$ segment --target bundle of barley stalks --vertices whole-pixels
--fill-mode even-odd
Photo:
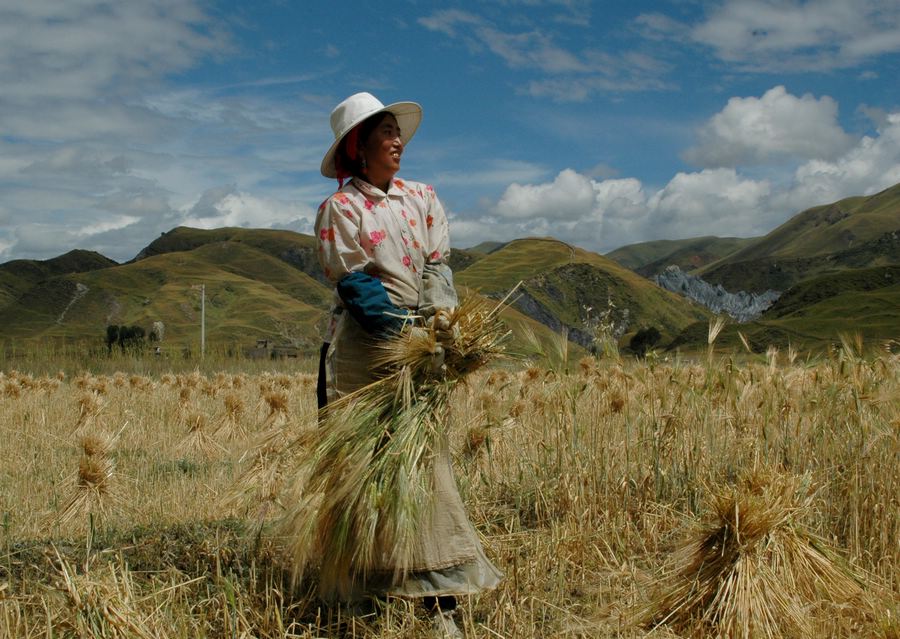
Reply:
[[[638,618],[650,626],[664,624],[677,631],[693,637],[773,638],[831,636],[823,627],[851,626],[863,616],[877,614],[872,593],[866,592],[864,576],[853,573],[827,545],[825,541],[804,528],[800,522],[812,506],[814,492],[804,479],[771,472],[755,471],[736,485],[714,491],[709,518],[697,527],[673,554],[651,600],[638,609]]]
[[[287,542],[298,576],[318,557],[328,557],[319,567],[320,584],[363,584],[370,575],[391,565],[398,577],[410,569],[415,532],[432,506],[434,456],[446,436],[445,427],[452,391],[470,373],[502,354],[508,331],[498,316],[506,302],[498,304],[473,296],[462,301],[449,318],[450,328],[441,339],[433,328],[406,332],[384,341],[378,361],[374,363],[385,374],[381,379],[329,405],[311,444],[307,432],[297,443],[306,448],[303,455],[292,455],[296,465],[291,474],[295,480],[285,501],[290,504],[278,532]],[[437,375],[433,369],[434,353],[439,346],[444,349],[444,367]]]

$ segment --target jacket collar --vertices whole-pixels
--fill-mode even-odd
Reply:
[[[398,187],[396,183],[398,178],[392,179],[387,194],[380,189],[357,177],[353,177],[351,181],[355,188],[365,195],[374,198],[383,198],[387,196],[400,196],[404,195],[403,190]]]

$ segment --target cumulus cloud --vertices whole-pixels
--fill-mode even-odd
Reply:
[[[44,0],[0,4],[0,127],[4,132],[3,152],[17,160],[0,163],[3,196],[14,224],[0,223],[0,259],[12,257],[49,258],[73,246],[94,248],[91,238],[119,235],[113,257],[119,260],[137,238],[129,239],[127,230],[140,226],[144,217],[163,221],[172,213],[167,188],[140,175],[136,149],[161,142],[171,131],[171,119],[142,105],[139,98],[145,89],[228,45],[198,4],[191,1],[164,0],[151,4],[136,0],[109,3],[96,0],[62,3]]]
[[[771,190],[768,182],[741,178],[734,169],[709,169],[696,173],[678,173],[668,184],[649,199],[647,208],[654,213],[652,223],[669,237],[685,236],[684,229],[692,229],[699,235],[751,235],[768,229],[764,225],[768,221],[763,213],[763,205]],[[701,228],[705,232],[697,233]]]
[[[507,188],[496,207],[497,214],[504,218],[538,218],[566,220],[579,217],[587,210],[591,210],[594,202],[594,191],[590,179],[570,169],[566,169],[559,173],[552,183],[533,185],[522,185],[514,183]]]
[[[809,93],[799,98],[788,93],[784,86],[776,86],[768,91],[760,98],[731,98],[725,108],[709,120],[699,131],[699,144],[683,153],[686,160],[696,165],[708,167],[729,167],[758,164],[788,159],[814,159],[833,160],[849,149],[853,142],[837,122],[838,105],[828,95],[817,99]]]
[[[774,200],[776,207],[786,210],[799,210],[818,204],[830,202],[852,195],[870,195],[900,182],[900,112],[885,115],[875,136],[865,136],[849,151],[833,161],[812,160],[799,166],[794,173],[792,188],[778,195]]]
[[[316,212],[307,205],[296,203],[284,202],[274,198],[254,196],[248,193],[238,192],[226,187],[207,190],[190,209],[184,219],[183,224],[198,228],[210,229],[224,227],[276,228],[311,229]]]
[[[742,178],[732,169],[705,170],[698,173],[676,175],[664,188],[651,192],[636,178],[596,180],[566,168],[551,182],[524,185],[512,184],[493,207],[489,217],[477,220],[452,220],[454,244],[460,246],[471,245],[483,240],[485,224],[490,226],[492,238],[507,240],[523,237],[549,235],[589,249],[604,252],[635,241],[711,234],[728,235],[754,235],[768,230],[764,206],[770,191],[768,183]]]
[[[734,168],[714,168],[678,173],[659,189],[651,190],[635,178],[597,180],[570,169],[562,170],[552,181],[510,185],[490,209],[490,215],[474,220],[457,215],[451,224],[455,246],[471,246],[484,240],[486,224],[490,226],[492,239],[504,240],[541,235],[550,235],[591,250],[606,252],[627,244],[655,239],[674,239],[709,235],[751,237],[766,234],[794,215],[810,207],[838,200],[848,196],[873,194],[900,182],[900,116],[900,112],[885,115],[875,136],[866,136],[833,160],[814,159],[802,163],[784,184],[749,178]]]

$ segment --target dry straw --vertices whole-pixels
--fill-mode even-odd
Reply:
[[[52,626],[61,636],[90,637],[97,639],[153,639],[159,636],[158,630],[148,623],[147,615],[142,614],[138,607],[139,600],[135,593],[130,571],[124,564],[108,563],[95,574],[86,570],[80,573],[56,552],[59,564],[60,582],[58,587],[65,597],[65,605],[59,608],[56,616],[52,621]]]
[[[186,434],[178,444],[177,449],[181,454],[196,454],[203,458],[208,458],[225,450],[222,445],[218,443],[209,431],[208,420],[205,414],[200,412],[192,412],[185,417]]]
[[[755,471],[736,486],[716,490],[711,499],[710,515],[672,555],[654,598],[638,610],[637,619],[651,626],[665,625],[691,637],[778,638],[818,636],[822,627],[838,623],[833,618],[836,614],[845,616],[849,625],[853,624],[851,617],[872,613],[871,598],[864,597],[863,580],[845,567],[824,541],[804,528],[800,520],[811,510],[814,494],[804,479],[770,472]]]
[[[114,480],[114,462],[111,456],[113,439],[94,434],[82,436],[79,443],[82,450],[77,471],[70,476],[71,493],[60,510],[50,522],[55,525],[64,526],[76,521],[91,517],[99,519],[107,519],[112,514],[122,509],[123,502]]]
[[[381,379],[330,405],[311,445],[306,439],[299,443],[310,448],[293,471],[293,508],[287,512],[279,531],[287,540],[298,576],[317,558],[327,558],[318,568],[322,592],[347,593],[387,566],[395,567],[395,577],[409,571],[417,528],[432,505],[433,462],[442,440],[452,391],[467,375],[501,354],[508,332],[498,315],[506,302],[498,304],[473,296],[462,302],[449,319],[451,328],[441,342],[445,352],[445,370],[436,375],[432,370],[433,356],[440,342],[434,330],[408,331],[385,342],[377,366],[385,373]]]

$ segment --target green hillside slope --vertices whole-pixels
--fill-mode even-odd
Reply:
[[[705,280],[720,284],[730,291],[745,290],[759,292],[768,289],[784,291],[808,278],[837,273],[845,270],[895,264],[900,264],[900,230],[886,232],[871,240],[857,243],[851,248],[833,253],[789,258],[778,258],[764,257],[739,261],[723,261],[712,270],[701,275]]]
[[[625,335],[645,326],[656,326],[665,337],[672,337],[687,325],[708,316],[706,312],[609,259],[550,238],[532,238],[512,241],[456,275],[457,282],[493,297],[503,296],[521,281],[521,287],[517,290],[515,305],[519,310],[555,331],[565,327],[574,340],[586,347],[590,342],[590,321],[610,310],[610,319],[625,327]]]
[[[0,264],[0,307],[12,302],[40,281],[62,274],[86,272],[116,266],[116,262],[96,252],[76,249],[54,258],[47,260],[15,260]]]
[[[484,257],[484,253],[467,249],[463,249],[453,248],[450,253],[450,257],[449,262],[451,267],[454,272],[459,272],[470,266],[480,259]]]
[[[300,336],[313,346],[317,334],[316,324],[321,321],[331,292],[309,276],[261,250],[240,242],[220,242],[201,246],[195,250],[160,254],[127,264],[91,272],[56,277],[28,291],[14,306],[0,310],[0,324],[7,326],[3,336],[27,338],[102,338],[108,324],[133,324],[148,328],[155,321],[165,322],[165,342],[181,345],[199,344],[200,320],[200,284],[206,286],[206,332],[209,343],[245,343],[255,338],[284,339],[288,336]]]
[[[787,318],[817,320],[815,309],[824,310],[837,298],[896,287],[900,282],[900,264],[896,265],[863,269],[852,269],[826,276],[807,279],[793,287],[778,299],[764,315],[765,320]],[[854,326],[866,326],[868,313],[861,309],[861,313],[854,311],[846,314],[845,318],[854,318]],[[896,317],[900,317],[900,306],[887,306],[882,310],[892,312]],[[895,332],[900,333],[900,321],[895,327]],[[826,315],[834,315],[829,311]]]
[[[624,246],[604,255],[620,264],[646,277],[651,277],[660,273],[669,265],[677,265],[683,272],[690,272],[720,259],[756,241],[757,238],[724,238],[711,236],[676,240],[662,240],[638,243]]]
[[[311,236],[287,230],[269,229],[253,229],[229,227],[208,230],[185,227],[176,227],[157,238],[141,251],[133,261],[139,261],[155,255],[193,250],[205,245],[223,242],[241,243],[256,248],[297,268],[323,283],[327,283],[318,261],[316,240]]]
[[[262,232],[240,229],[227,229],[216,232],[177,229],[133,261],[92,271],[51,275],[47,269],[14,263],[7,273],[36,271],[34,275],[16,280],[17,290],[23,290],[13,302],[0,309],[0,338],[10,341],[60,340],[91,341],[99,346],[104,342],[107,325],[138,325],[148,331],[156,320],[165,325],[163,347],[172,354],[185,350],[198,352],[200,344],[201,298],[200,285],[205,287],[206,348],[241,349],[263,339],[298,345],[309,355],[317,352],[327,311],[332,299],[331,290],[283,257],[306,245],[308,237],[288,232]],[[524,332],[532,332],[546,345],[556,339],[549,329],[511,307],[503,313],[514,334],[512,351],[525,352]]]
[[[728,324],[716,341],[716,349],[744,351],[739,332],[747,340],[754,352],[763,353],[772,346],[783,350],[790,346],[802,352],[824,352],[832,345],[839,344],[842,336],[858,334],[869,348],[880,351],[882,344],[893,343],[895,348],[900,335],[898,327],[900,315],[900,283],[868,291],[845,291],[805,306],[802,311],[772,319],[762,319],[744,324]],[[667,347],[696,352],[705,348],[709,323],[698,322],[685,328]]]
[[[722,284],[727,290],[744,290],[757,292],[768,289],[784,290],[795,283],[814,275],[851,266],[857,268],[895,262],[896,257],[896,241],[900,231],[900,183],[873,196],[848,198],[832,204],[812,208],[795,216],[765,236],[716,262],[695,272],[709,282]]]
[[[900,339],[900,264],[863,269],[849,269],[805,280],[790,289],[776,301],[759,320],[745,324],[730,324],[717,340],[717,347],[743,348],[737,332],[741,332],[757,352],[763,352],[770,346],[783,348],[789,345],[805,350],[819,350],[839,342],[842,335],[859,334],[868,344]],[[693,350],[704,347],[708,324],[699,323],[686,328],[670,345]]]

